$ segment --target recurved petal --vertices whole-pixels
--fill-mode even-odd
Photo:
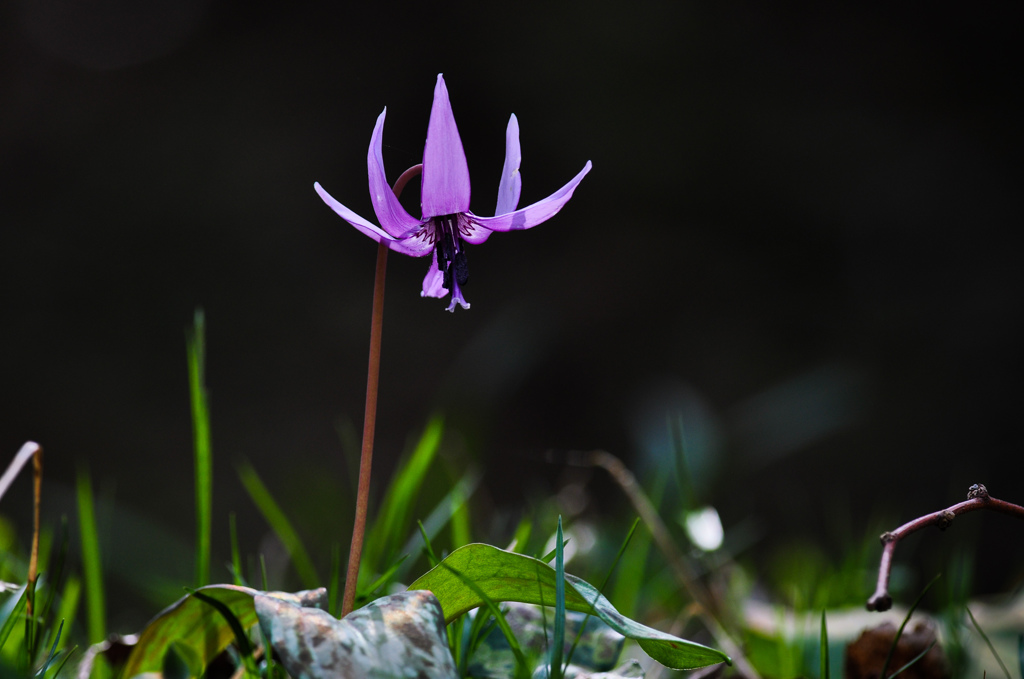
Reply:
[[[361,217],[340,203],[324,190],[316,181],[313,187],[326,204],[335,212],[358,230],[378,242],[383,242],[391,249],[402,254],[418,257],[425,255],[433,249],[433,245],[426,239],[422,230],[403,240],[396,239],[379,227]]]
[[[385,242],[389,244],[395,241],[395,238],[379,227],[361,217],[340,203],[321,187],[320,183],[314,182],[314,189],[328,206],[336,213],[361,232],[378,242]]]
[[[521,153],[519,138],[519,126],[516,116],[512,113],[506,131],[506,153],[499,188],[495,214],[500,215],[514,211],[518,205],[521,192],[521,177],[520,173]]]
[[[468,167],[462,143],[456,125],[443,77],[440,73],[437,79],[424,150],[421,189],[421,204],[423,220],[438,216],[468,212],[470,201],[470,181]]]
[[[482,217],[475,215],[468,215],[469,219],[475,226],[472,236],[463,236],[464,240],[472,243],[479,242],[470,238],[479,238],[480,228],[495,231],[506,231],[527,229],[542,223],[556,214],[571,197],[575,189],[582,179],[590,171],[592,164],[588,160],[585,167],[569,182],[553,194],[538,202],[526,207],[507,214],[500,214],[493,217]]]
[[[408,214],[388,184],[382,157],[382,133],[386,112],[386,107],[378,117],[372,136],[367,157],[369,186],[373,207],[383,229],[392,236],[399,239],[404,238],[419,229],[420,221]]]
[[[424,280],[422,290],[420,296],[440,298],[448,294],[448,290],[443,285],[444,274],[439,269],[437,262],[436,250],[435,250],[432,263]]]

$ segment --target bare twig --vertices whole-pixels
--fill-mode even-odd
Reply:
[[[33,530],[31,546],[30,560],[28,569],[27,582],[31,595],[28,599],[26,611],[29,618],[33,615],[35,592],[35,586],[38,576],[38,564],[40,529],[40,516],[42,469],[42,461],[43,453],[41,448],[37,444],[33,457]]]
[[[892,559],[896,546],[903,538],[928,526],[935,526],[943,531],[951,525],[955,517],[961,514],[980,509],[986,509],[1010,515],[1024,520],[1024,507],[990,497],[985,485],[975,484],[970,487],[967,500],[947,508],[915,519],[890,532],[883,533],[880,537],[883,547],[880,563],[876,591],[867,601],[867,609],[873,611],[886,611],[892,606],[892,598],[888,591],[888,586],[892,564]]]
[[[33,459],[33,498],[34,502],[33,515],[33,532],[29,565],[27,577],[27,583],[30,592],[34,590],[34,586],[37,578],[40,522],[40,509],[42,466],[42,449],[37,443],[29,441],[22,446],[0,479],[0,499],[4,495],[20,471],[29,460]],[[27,615],[32,616],[32,603],[33,599],[30,595],[27,606]]]
[[[585,455],[586,463],[604,468],[620,486],[652,534],[653,538],[668,561],[678,582],[698,606],[697,614],[726,654],[732,657],[737,670],[747,679],[758,679],[760,675],[746,659],[740,647],[731,637],[720,620],[712,597],[702,584],[686,558],[679,550],[660,516],[630,470],[616,457],[605,451],[598,450]]]
[[[353,610],[354,606],[368,507],[375,426],[382,329],[385,277],[388,247],[385,242],[380,242],[378,248],[373,300],[364,423],[354,524],[349,557],[341,615],[343,617]],[[393,188],[396,198],[400,195],[407,182],[421,172],[422,165],[416,165],[405,171],[397,180]]]

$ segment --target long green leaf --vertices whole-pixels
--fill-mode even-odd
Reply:
[[[566,607],[565,603],[566,591],[564,564],[564,541],[561,516],[558,516],[556,535],[556,557],[555,561],[556,589],[556,597],[554,626],[549,675],[553,679],[562,679],[563,672],[562,662],[565,640],[565,629]]]
[[[456,570],[462,578],[469,578],[492,602],[513,601],[537,604],[550,603],[556,600],[556,571],[542,561],[484,544],[471,544],[455,550],[440,564],[409,585],[410,590],[424,589],[432,592],[440,601],[447,624],[472,609],[484,605],[484,599],[451,572]],[[565,609],[594,614],[623,636],[635,639],[646,653],[665,666],[675,669],[693,669],[722,662],[731,663],[731,659],[722,652],[655,630],[623,616],[592,586],[577,577],[566,574]]]
[[[317,587],[322,582],[315,570],[312,560],[297,533],[254,469],[247,462],[238,465],[238,474],[244,486],[257,507],[291,556],[304,587],[311,588]]]
[[[387,488],[375,520],[366,537],[362,560],[373,571],[381,571],[397,557],[403,540],[412,532],[412,514],[425,476],[436,456],[443,431],[443,421],[436,416],[428,424],[408,460],[399,464],[398,470]]]
[[[822,610],[820,641],[820,679],[830,679],[830,664],[827,627],[825,610]]]
[[[982,637],[990,651],[995,658],[1007,679],[1011,679],[1010,672],[998,654],[994,646],[971,612],[968,606],[964,606],[972,623],[975,628]]]
[[[205,332],[204,315],[202,309],[196,309],[192,329],[186,332],[187,356],[194,443],[194,462],[196,517],[196,585],[201,586],[207,584],[209,577],[212,519],[212,483],[213,470],[208,395],[205,383]]]
[[[78,475],[77,490],[82,556],[82,567],[86,593],[87,627],[89,642],[94,644],[102,641],[106,638],[105,617],[105,603],[99,542],[96,524],[91,482],[87,472],[83,472]]]
[[[2,649],[8,638],[13,630],[16,623],[19,619],[26,604],[26,585],[18,588],[17,595],[8,599],[0,609],[0,649]]]

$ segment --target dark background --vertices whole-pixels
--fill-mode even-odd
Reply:
[[[114,498],[122,525],[107,560],[143,559],[148,534],[154,555],[176,543],[187,574],[192,536],[191,436],[183,332],[198,305],[206,311],[216,467],[214,544],[226,555],[227,513],[237,511],[245,549],[255,551],[265,527],[236,479],[234,461],[249,459],[303,530],[320,521],[347,541],[351,496],[338,429],[361,424],[375,245],[329,211],[312,190],[313,181],[371,220],[364,159],[375,117],[388,106],[384,155],[390,179],[420,160],[436,73],[444,73],[471,170],[474,212],[493,212],[509,113],[520,118],[524,206],[548,196],[591,159],[595,167],[559,216],[531,231],[497,235],[470,252],[469,312],[445,313],[446,301],[418,297],[429,261],[393,255],[389,260],[376,468],[381,482],[432,412],[445,412],[452,459],[477,460],[488,508],[520,508],[532,494],[552,494],[565,478],[558,451],[604,447],[643,469],[668,469],[666,418],[681,418],[702,501],[717,505],[727,526],[758,524],[757,553],[806,538],[839,551],[878,530],[962,500],[970,483],[985,482],[996,497],[1024,500],[1020,444],[1022,304],[1021,197],[1020,20],[1013,3],[959,9],[675,2],[360,3],[21,0],[0,8],[0,459],[31,438],[46,449],[46,514],[70,513],[75,469],[87,467],[102,498]],[[979,552],[976,594],[1021,582],[1020,526],[1003,517],[974,515],[915,543]],[[29,483],[21,478],[1,508],[27,536]],[[595,476],[598,511],[627,513],[617,491]]]

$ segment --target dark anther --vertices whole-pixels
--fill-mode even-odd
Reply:
[[[887,531],[880,535],[880,540],[883,545],[893,541],[895,537],[892,533]]]
[[[940,516],[939,521],[937,525],[940,530],[944,530],[949,527],[952,523],[956,516],[952,511],[947,509],[942,512]]]
[[[974,484],[969,488],[968,499],[978,499],[987,500],[989,496],[987,489],[983,484]]]
[[[454,262],[455,278],[460,286],[464,286],[468,281],[468,264],[466,255],[464,251],[460,249],[455,255]]]

